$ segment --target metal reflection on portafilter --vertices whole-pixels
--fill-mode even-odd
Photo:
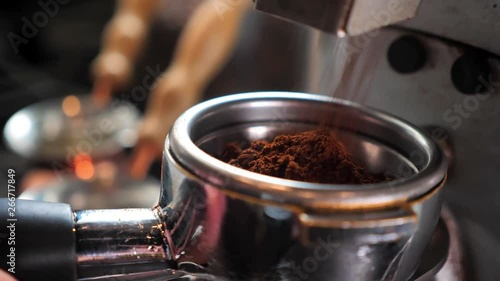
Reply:
[[[77,253],[78,277],[83,278],[159,270],[165,268],[167,258],[163,243],[163,229],[160,217],[154,209],[124,209],[122,210],[83,210],[74,212]]]

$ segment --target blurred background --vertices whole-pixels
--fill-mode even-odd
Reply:
[[[114,13],[115,1],[80,0],[58,1],[46,1],[24,0],[22,1],[3,1],[0,6],[0,124],[3,130],[7,121],[13,114],[29,105],[42,101],[74,94],[81,95],[89,94],[92,84],[89,67],[99,51],[103,29]],[[300,48],[297,43],[304,34],[299,34],[296,28],[290,28],[290,23],[252,11],[246,16],[237,46],[229,63],[212,82],[205,93],[204,99],[231,93],[259,90],[294,90],[299,86],[298,79],[301,67],[296,55]],[[130,92],[133,87],[142,84],[142,79],[152,71],[157,75],[159,70],[163,71],[168,66],[179,36],[188,18],[200,0],[186,0],[182,1],[164,0],[154,19],[147,44],[135,67],[134,78],[125,90],[115,94],[115,99],[124,99],[143,112],[147,99],[130,99]],[[32,160],[13,153],[7,149],[4,137],[0,146],[0,170],[5,171],[9,168],[15,168],[19,181],[31,171],[51,168],[46,161]],[[52,15],[45,11],[41,3],[55,2],[58,7]],[[150,170],[151,177],[160,178],[159,161]]]

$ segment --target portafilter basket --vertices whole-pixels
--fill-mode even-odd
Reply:
[[[73,276],[90,280],[103,276],[161,270],[167,280],[176,274],[198,280],[299,280],[318,281],[341,280],[408,280],[413,274],[438,222],[447,167],[446,161],[440,149],[420,130],[396,117],[346,101],[314,95],[285,92],[264,92],[233,95],[215,99],[194,106],[178,118],[166,140],[163,159],[162,192],[158,205],[151,209],[105,210],[75,211],[71,223],[59,217],[60,224],[71,225],[71,232],[63,233],[68,241],[73,236],[75,243],[57,247],[75,262]],[[376,184],[354,185],[317,184],[280,179],[250,172],[222,162],[218,158],[228,143],[258,140],[272,140],[276,135],[311,130],[319,128],[330,128],[353,155],[355,161],[370,172],[390,175],[394,180]],[[70,262],[66,262],[66,270],[70,270]],[[56,219],[53,215],[49,221],[53,224]],[[74,250],[74,258],[68,255]]]

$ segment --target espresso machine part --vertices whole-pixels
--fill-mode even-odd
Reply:
[[[52,202],[67,203],[74,209],[106,209],[129,208],[144,208],[153,206],[157,202],[160,192],[160,182],[152,176],[142,180],[133,180],[125,171],[117,172],[108,178],[98,179],[88,181],[82,180],[73,176],[65,176],[57,177],[48,184],[26,190],[19,197],[19,199]],[[97,165],[96,169],[102,169],[102,166]],[[104,169],[114,169],[111,167],[104,167]]]
[[[500,249],[500,226],[491,222],[500,220],[497,199],[499,195],[497,171],[500,166],[500,124],[498,120],[500,104],[499,86],[500,76],[500,65],[498,45],[500,9],[494,7],[487,1],[423,1],[418,17],[404,24],[404,28],[382,28],[375,37],[349,37],[342,42],[334,36],[317,31],[310,31],[310,37],[307,43],[309,51],[304,59],[310,63],[304,72],[304,86],[303,91],[325,95],[332,95],[338,86],[330,78],[335,68],[344,63],[355,69],[372,68],[372,80],[364,104],[397,115],[419,126],[430,128],[429,132],[435,141],[442,142],[451,160],[445,202],[459,219],[464,233],[462,237],[470,249],[468,268],[472,268],[473,280],[495,281],[500,279],[500,269],[494,265],[498,264],[498,253]],[[354,53],[358,58],[347,61],[347,52]],[[336,96],[347,99],[354,98],[337,91]],[[439,11],[455,11],[448,13],[435,14]],[[339,52],[334,51],[340,47],[344,49]]]
[[[370,69],[371,83],[367,90],[371,94],[363,101],[368,105],[402,117],[420,126],[429,128],[434,140],[442,143],[452,160],[447,186],[446,202],[457,216],[463,229],[464,243],[469,245],[470,253],[468,259],[473,272],[472,280],[500,281],[498,253],[500,249],[500,226],[491,222],[500,220],[497,199],[499,195],[497,172],[500,165],[500,124],[498,120],[499,107],[500,55],[500,5],[497,1],[481,0],[474,1],[462,0],[421,1],[416,17],[392,26],[342,40],[330,33],[339,33],[315,23],[322,18],[317,15],[333,13],[321,10],[332,4],[313,5],[321,1],[294,1],[297,5],[276,5],[276,3],[286,4],[293,1],[256,0],[256,2],[270,2],[269,7],[258,9],[319,28],[321,30],[307,30],[309,39],[300,38],[298,43],[308,50],[304,56],[303,91],[355,100],[355,96],[346,96],[348,92],[335,91],[339,86],[334,78],[343,73],[343,65],[348,65],[352,69]],[[385,21],[391,14],[390,9],[374,11],[365,21]],[[355,81],[368,80],[367,77],[349,77]],[[296,6],[303,10],[300,17],[296,15]],[[364,1],[376,3],[381,1]]]
[[[133,146],[136,140],[136,126],[139,120],[139,111],[131,104],[124,101],[116,102],[105,108],[95,107],[89,95],[69,95],[62,98],[57,98],[44,101],[31,105],[15,113],[6,123],[3,134],[8,147],[19,155],[31,160],[50,164],[54,162],[65,163],[67,159],[73,158],[80,153],[84,153],[94,158],[105,158],[120,152],[125,148]]]
[[[150,209],[94,210],[73,211],[63,205],[52,205],[66,210],[55,213],[43,211],[52,204],[18,200],[19,215],[17,235],[30,244],[19,244],[18,274],[28,280],[34,275],[39,280],[51,280],[59,265],[57,253],[51,251],[51,245],[64,252],[66,262],[59,268],[67,273],[62,280],[87,279],[118,275],[133,275],[143,272],[184,273],[196,276],[193,280],[254,280],[287,280],[298,276],[304,280],[408,280],[414,273],[434,232],[440,214],[443,184],[446,178],[447,164],[440,149],[422,132],[411,125],[393,116],[348,102],[314,95],[285,92],[265,92],[228,96],[205,102],[190,109],[177,120],[165,143],[161,194],[158,205]],[[353,154],[354,158],[370,172],[392,174],[396,180],[372,185],[338,185],[316,184],[286,180],[257,174],[231,166],[216,158],[229,142],[272,138],[279,134],[313,129],[330,120],[350,120],[336,127],[337,136]],[[66,238],[61,240],[50,232],[53,227],[58,227],[58,233]],[[38,264],[31,259],[32,255],[38,259],[55,256]],[[1,206],[7,208],[7,200],[1,200]],[[2,223],[8,221],[2,211]]]
[[[303,266],[306,273],[300,277],[306,280],[406,280],[413,274],[439,216],[441,189],[446,173],[446,162],[438,148],[417,130],[388,116],[363,109],[353,104],[309,95],[269,92],[221,98],[194,107],[179,118],[169,135],[164,153],[164,175],[164,179],[191,179],[192,185],[173,184],[172,194],[168,194],[168,198],[175,198],[184,193],[196,193],[192,197],[214,197],[216,201],[225,200],[225,213],[236,215],[223,217],[226,225],[234,219],[234,226],[228,226],[227,232],[236,233],[240,240],[217,245],[216,252],[227,264],[220,264],[220,269],[209,268],[215,275],[233,280],[241,275],[273,280],[290,279],[297,275],[297,268]],[[317,128],[319,124],[338,121],[337,136],[369,172],[378,173],[390,171],[399,180],[372,186],[341,186],[319,185],[283,180],[259,175],[229,166],[208,155],[220,155],[226,143],[265,139],[269,140],[280,133],[290,133]],[[315,256],[316,247],[325,241],[336,249],[317,267],[306,258]],[[221,186],[229,194],[235,194],[235,198],[223,197],[213,192],[212,185]],[[207,211],[217,213],[221,207],[207,207]],[[176,202],[171,207],[180,210],[184,205]],[[263,233],[251,234],[250,229],[262,229]],[[196,184],[204,188],[204,192],[197,191]],[[235,262],[231,252],[241,260]],[[237,263],[246,264],[240,270]],[[248,214],[246,220],[238,215]],[[269,252],[271,245],[276,253]],[[176,247],[182,245],[181,238]],[[227,237],[223,231],[220,237]],[[240,200],[246,201],[242,207]]]
[[[325,0],[290,0],[286,1],[276,0],[255,0],[255,9],[280,17],[304,24],[316,28],[325,32],[333,33],[341,37],[346,35],[351,36],[359,35],[379,28],[406,20],[415,16],[421,1],[419,0],[376,0],[372,1],[354,0],[341,0],[337,1]]]
[[[500,4],[494,1],[484,0],[473,1],[461,0],[428,1],[412,0],[381,0],[369,1],[347,0],[338,1],[322,0],[291,0],[287,1],[273,0],[255,0],[255,9],[280,17],[311,26],[324,32],[342,35],[356,36],[365,33],[371,34],[374,29],[385,26],[395,24],[399,27],[469,45],[496,54],[500,54],[500,44],[491,38],[497,38],[500,33],[500,25],[498,21],[500,17]]]

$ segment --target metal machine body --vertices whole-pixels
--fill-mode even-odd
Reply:
[[[500,54],[500,45],[493,39],[500,35],[500,4],[492,0],[480,0],[476,1],[460,0],[431,1],[393,0],[378,0],[372,1],[350,0],[335,1],[327,0],[312,0],[308,1],[300,0],[287,1],[273,0],[255,0],[255,9],[277,16],[314,27],[322,31],[339,35],[355,36],[385,26],[395,24],[401,27],[451,40],[476,47],[495,54]]]
[[[428,130],[435,140],[443,144],[449,155],[451,161],[445,201],[462,222],[461,227],[472,254],[468,258],[479,275],[477,280],[498,280],[500,273],[492,264],[492,260],[498,260],[497,255],[500,245],[500,229],[497,224],[491,222],[500,220],[500,214],[497,210],[498,187],[497,172],[500,165],[500,125],[499,114],[500,98],[498,94],[500,62],[494,55],[490,55],[487,60],[492,74],[476,79],[478,93],[465,94],[457,90],[452,73],[453,67],[462,56],[477,52],[477,49],[406,30],[394,29],[385,29],[365,49],[361,59],[351,62],[359,68],[367,65],[366,58],[378,57],[376,65],[372,66],[373,72],[372,80],[364,103],[402,117]],[[333,64],[341,59],[332,55],[336,39],[327,35],[316,33],[311,45],[311,54],[309,58],[311,62],[307,88],[312,92],[330,95],[335,87],[330,80],[323,78]],[[422,68],[412,73],[398,73],[388,60],[388,51],[393,43],[405,36],[416,38],[425,48],[427,55],[426,61]],[[357,98],[340,91],[339,96],[350,99]]]
[[[386,0],[365,1],[361,0],[343,0],[339,1],[321,0],[306,1],[300,0],[283,1],[277,0],[255,0],[255,9],[277,16],[308,25],[326,32],[334,33],[341,37],[346,35],[353,36],[362,34],[384,26],[390,25],[415,16],[421,0],[394,0],[390,1]]]
[[[500,272],[494,265],[498,263],[500,228],[495,222],[500,220],[497,201],[499,194],[497,175],[500,164],[500,98],[498,94],[500,83],[500,43],[500,7],[496,1],[483,0],[477,1],[458,0],[454,1],[422,1],[414,18],[383,29],[340,40],[330,28],[318,26],[321,30],[308,30],[310,36],[305,44],[309,50],[304,59],[307,65],[304,69],[304,91],[354,100],[394,114],[427,129],[434,140],[442,144],[450,161],[450,170],[445,200],[459,219],[458,232],[462,232],[464,240],[470,253],[467,258],[472,267],[471,280],[499,280]],[[262,3],[281,2],[270,0],[257,0],[256,8],[287,18],[288,12],[281,11],[292,7],[282,6],[275,10],[268,9]],[[314,19],[288,16],[289,19],[313,26]],[[349,79],[367,83],[361,90],[344,82]],[[374,10],[369,20],[375,20],[388,11]],[[334,78],[345,73],[343,81]],[[318,5],[310,5],[310,9],[317,9]],[[362,69],[365,75],[358,75]],[[311,1],[317,3],[325,1]]]

